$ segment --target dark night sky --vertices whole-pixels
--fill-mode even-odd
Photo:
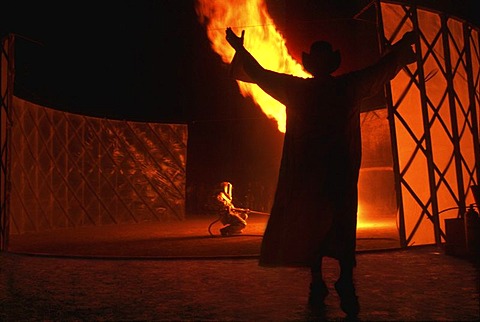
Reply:
[[[214,97],[231,89],[232,82],[226,79],[225,67],[210,49],[206,36],[197,20],[194,8],[194,0],[124,1],[21,1],[2,2],[2,34],[12,32],[17,34],[16,57],[16,94],[22,97],[27,97],[55,108],[72,110],[93,115],[159,121],[189,121],[203,118],[214,105],[223,105],[222,99]],[[332,19],[351,16],[370,1],[364,0],[286,0],[282,1],[271,1],[273,9],[280,7],[285,9],[282,13],[291,15],[290,20]],[[449,10],[455,10],[474,19],[473,1],[419,1],[417,2],[442,4]],[[296,44],[291,38],[290,43]]]
[[[193,49],[198,47],[199,28],[196,22],[192,1],[160,1],[70,2],[16,1],[11,4],[7,20],[10,24],[10,31],[17,34],[16,53],[16,92],[18,96],[28,97],[53,107],[102,116],[167,121],[180,120],[185,117],[185,107],[192,98],[192,62],[198,54]]]
[[[227,77],[227,67],[211,49],[204,29],[198,22],[194,7],[194,0],[78,1],[2,1],[0,10],[1,34],[16,33],[16,66],[15,95],[53,108],[108,118],[181,123],[189,123],[188,176],[190,180],[218,182],[228,180],[241,186],[255,178],[274,187],[281,150],[282,135],[276,130],[276,124],[266,118],[252,102],[239,94],[236,83]],[[331,21],[348,19],[367,4],[369,0],[270,0],[271,13],[280,25],[287,22],[291,24],[285,35],[293,53],[307,50],[311,40],[305,38],[305,34],[313,34],[309,24],[315,24],[317,28],[325,26],[324,35],[340,33],[352,36],[352,32],[329,25]],[[449,1],[416,1],[428,5],[433,4],[479,25],[478,12],[474,6],[475,0]],[[348,65],[349,55],[358,55],[358,50],[341,54],[347,57],[342,63]]]

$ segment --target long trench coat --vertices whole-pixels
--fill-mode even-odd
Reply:
[[[274,202],[262,242],[259,266],[302,266],[309,267],[324,255],[355,264],[356,231],[357,219],[357,185],[361,160],[360,108],[362,100],[375,94],[383,89],[383,85],[394,77],[403,65],[401,57],[394,51],[384,56],[375,64],[366,68],[335,77],[331,76],[320,78],[300,78],[263,69],[247,50],[237,51],[232,63],[233,77],[256,83],[267,93],[285,105],[287,120],[279,175]],[[249,79],[243,78],[245,72]]]

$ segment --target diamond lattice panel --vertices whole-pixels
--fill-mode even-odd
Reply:
[[[462,22],[441,14],[382,1],[381,12],[386,43],[394,43],[406,31],[415,29],[419,35],[417,51],[420,55],[416,64],[408,65],[391,83],[392,110],[398,151],[399,184],[402,206],[400,215],[404,222],[407,245],[432,243],[444,240],[444,219],[456,217],[472,199],[470,188],[478,174],[475,146],[478,139],[477,117],[478,105],[471,102],[478,101],[478,74],[478,33],[470,29]],[[471,56],[468,55],[468,46],[471,42]],[[447,213],[443,210],[454,210]]]
[[[12,140],[12,172],[11,225],[12,233],[47,230],[56,228],[125,223],[147,221],[184,220],[185,192],[185,181],[187,129],[186,125],[130,122],[95,118],[57,111],[14,98],[14,124]]]

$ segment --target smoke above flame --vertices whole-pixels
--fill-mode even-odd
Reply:
[[[301,77],[311,77],[308,73],[304,71],[302,65],[292,58],[288,52],[285,39],[277,29],[274,21],[269,14],[265,0],[197,0],[196,11],[200,22],[204,25],[213,50],[219,55],[225,63],[230,63],[235,53],[225,39],[225,31],[228,26],[238,35],[245,29],[244,46],[258,61],[264,68],[278,72],[289,74]],[[250,96],[266,116],[276,121],[280,132],[285,133],[286,120],[285,106],[267,94],[254,84],[237,81],[241,94],[245,97]]]

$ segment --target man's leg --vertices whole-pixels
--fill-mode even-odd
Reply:
[[[323,275],[322,268],[323,257],[320,257],[317,262],[314,263],[311,267],[311,278],[309,300],[308,302],[311,307],[322,308],[325,306],[324,301],[329,292],[327,287],[323,279]]]
[[[340,268],[340,276],[335,284],[335,288],[339,296],[341,301],[340,305],[342,310],[349,316],[357,316],[360,309],[358,299],[355,288],[353,279],[354,261],[342,259],[343,260],[339,260]]]
[[[339,260],[340,269],[340,273],[339,280],[341,280],[345,282],[345,283],[349,283],[353,284],[354,266],[354,264],[349,260],[345,260],[341,259],[343,260]]]
[[[238,224],[230,224],[220,229],[221,235],[224,236],[241,235],[245,226],[246,225]]]

